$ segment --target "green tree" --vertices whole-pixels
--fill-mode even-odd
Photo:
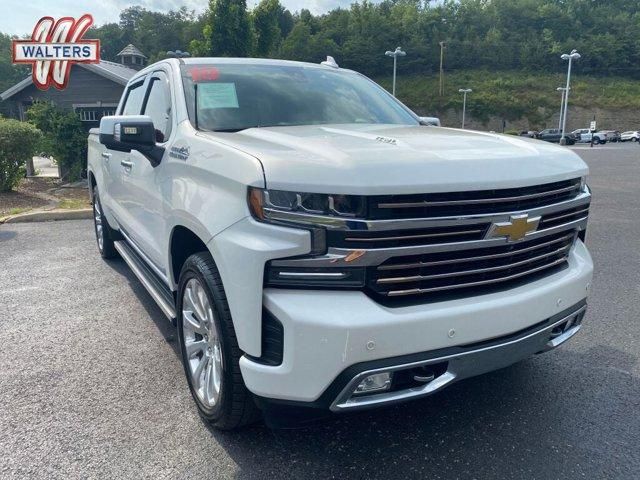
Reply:
[[[0,118],[0,192],[9,191],[16,187],[24,176],[26,161],[35,155],[41,134],[39,130],[30,124],[11,119]]]
[[[277,50],[282,40],[280,27],[279,23],[282,10],[282,6],[278,0],[262,0],[252,12],[252,17],[255,33],[256,40],[255,45],[255,55],[259,57],[268,57],[273,55]]]
[[[60,109],[50,102],[35,102],[27,112],[27,120],[37,127],[43,134],[41,149],[52,153],[60,167],[62,176],[70,181],[80,179],[87,157],[87,134],[78,116],[74,112]]]
[[[246,9],[246,0],[209,0],[210,17],[209,25],[205,26],[203,34],[207,43],[207,54],[215,56],[230,56],[245,57],[249,56],[253,49],[253,38],[249,15]]]

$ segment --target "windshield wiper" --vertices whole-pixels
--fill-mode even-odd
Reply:
[[[232,133],[236,133],[247,129],[254,128],[258,128],[261,126],[256,125],[255,126],[251,126],[238,128],[226,128],[216,129],[210,130],[214,132]]]

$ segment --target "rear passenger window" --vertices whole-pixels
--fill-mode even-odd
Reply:
[[[144,115],[148,115],[152,119],[156,134],[156,141],[162,143],[168,140],[171,132],[171,100],[167,77],[163,74],[158,72],[151,78],[150,87],[150,91],[144,109]]]
[[[141,113],[141,109],[144,97],[144,87],[143,89],[144,81],[136,84],[129,87],[121,115],[138,115]]]

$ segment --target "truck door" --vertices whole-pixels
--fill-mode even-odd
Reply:
[[[113,150],[108,150],[109,155],[104,160],[110,179],[107,183],[109,185],[110,201],[108,207],[121,228],[128,232],[131,227],[131,216],[124,204],[124,197],[128,178],[131,172],[131,153],[121,152]],[[145,77],[132,84],[126,90],[123,104],[120,108],[119,115],[139,115],[141,111],[145,92]]]
[[[170,139],[174,125],[171,92],[168,76],[163,72],[157,71],[149,74],[145,85],[146,93],[140,114],[149,116],[154,123],[157,145],[165,147],[165,155],[158,166],[154,167],[144,155],[137,151],[132,151],[127,158],[130,164],[123,173],[125,178],[121,202],[127,216],[127,235],[144,254],[146,259],[161,277],[167,278],[166,262],[167,256],[162,253],[167,251],[166,245],[169,234],[165,230],[165,198],[162,193],[164,187],[170,187],[165,183]]]

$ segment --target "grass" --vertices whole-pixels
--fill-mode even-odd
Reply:
[[[397,97],[419,114],[438,115],[450,109],[462,110],[462,95],[458,92],[458,88],[471,88],[473,99],[467,106],[472,116],[476,119],[486,121],[491,116],[497,116],[509,120],[513,120],[524,117],[535,123],[545,119],[557,111],[560,103],[560,93],[555,89],[565,84],[566,78],[565,74],[547,73],[531,73],[519,71],[496,71],[474,70],[468,71],[445,72],[445,94],[441,98],[438,94],[439,79],[437,74],[407,75],[399,75],[397,82]],[[589,108],[620,109],[640,109],[640,82],[629,78],[583,76],[575,72],[572,76],[570,102],[572,106]],[[391,78],[376,78],[378,83],[391,91]]]
[[[71,210],[82,209],[90,207],[90,203],[89,199],[81,199],[65,198],[60,201],[58,208],[63,209],[67,209]]]
[[[32,209],[33,208],[13,208],[8,211],[8,215],[18,215],[18,214],[26,212]]]

